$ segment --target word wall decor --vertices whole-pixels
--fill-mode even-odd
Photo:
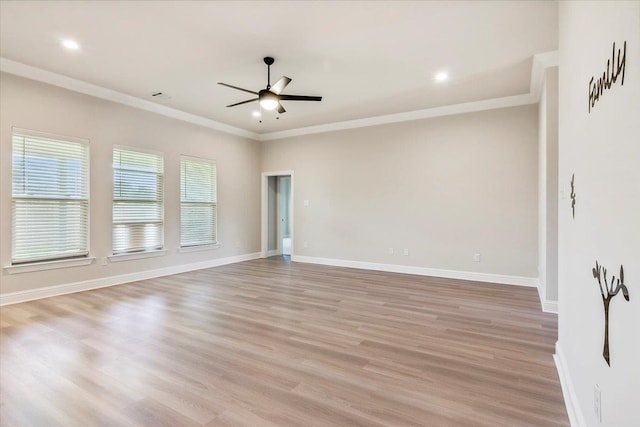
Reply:
[[[626,63],[626,42],[624,40],[622,52],[619,48],[616,55],[616,47],[615,42],[613,43],[612,54],[612,58],[607,61],[606,69],[597,80],[595,76],[590,79],[588,93],[588,108],[589,114],[605,90],[609,90],[617,81],[618,77],[621,77],[621,86],[623,86],[624,82]]]

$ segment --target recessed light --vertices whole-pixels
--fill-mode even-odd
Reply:
[[[252,113],[253,117],[260,117],[261,115],[262,114],[258,111],[253,111]]]
[[[443,71],[444,72],[440,72],[435,75],[435,81],[438,82],[443,82],[447,80],[448,80],[448,73]]]
[[[80,46],[79,45],[76,41],[70,39],[66,39],[62,41],[63,48],[64,47],[69,50],[78,50]]]

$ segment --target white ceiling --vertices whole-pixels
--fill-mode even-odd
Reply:
[[[529,93],[532,55],[557,49],[557,3],[553,1],[509,1],[341,2],[237,1],[233,2],[179,1],[1,1],[0,6],[0,57],[47,70],[256,133],[271,132]],[[266,68],[261,58],[273,55],[272,83],[284,74],[293,79],[284,93],[323,96],[323,102],[282,102],[287,111],[276,120],[277,113],[265,113],[262,124],[251,115],[257,102],[227,109],[225,105],[249,99],[252,95],[219,86],[218,81],[258,91],[266,86]],[[59,44],[63,38],[74,38],[82,47],[77,53],[64,50]],[[434,73],[446,69],[451,79],[442,85],[434,83]],[[172,97],[162,101],[149,96],[159,90]]]

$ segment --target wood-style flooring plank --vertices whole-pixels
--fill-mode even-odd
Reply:
[[[0,308],[0,425],[5,426],[306,426],[569,426],[552,354],[557,334],[557,316],[541,312],[536,289],[295,263],[275,257],[13,305]]]

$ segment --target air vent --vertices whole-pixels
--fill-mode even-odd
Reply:
[[[153,93],[152,92],[151,96],[157,99],[167,100],[171,99],[171,96],[163,92],[158,91]]]

